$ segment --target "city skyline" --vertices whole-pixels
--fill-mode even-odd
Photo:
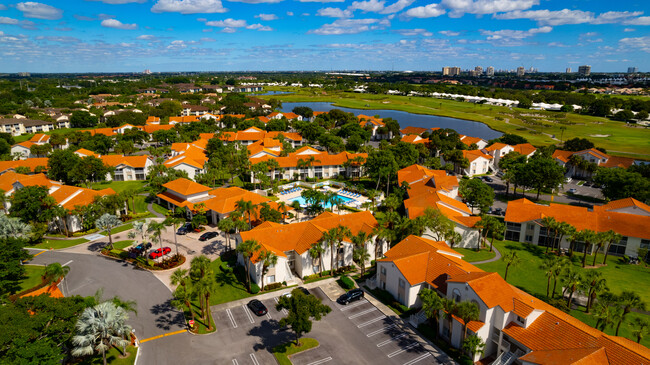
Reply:
[[[569,67],[575,70],[581,65],[591,65],[593,72],[625,72],[631,66],[642,72],[648,72],[650,11],[643,1],[624,0],[615,8],[603,1],[476,0],[458,1],[377,0],[357,1],[325,0],[148,0],[108,0],[60,1],[49,0],[41,2],[22,2],[0,5],[0,72],[138,72],[148,69],[154,72],[185,71],[231,71],[254,70],[264,71],[309,70],[390,70],[439,71],[445,66],[456,66],[465,70],[480,66],[498,69],[537,68],[541,72],[562,72]]]

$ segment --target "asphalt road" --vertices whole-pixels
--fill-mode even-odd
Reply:
[[[45,265],[56,262],[69,266],[71,270],[60,286],[66,296],[74,295],[91,296],[99,289],[103,289],[103,299],[109,299],[117,295],[124,300],[135,300],[137,304],[137,314],[129,313],[130,319],[129,323],[135,330],[136,335],[139,339],[143,339],[177,330],[184,328],[184,321],[182,313],[172,308],[170,304],[172,297],[170,290],[150,272],[139,269],[128,263],[114,260],[93,254],[72,253],[60,251],[46,251],[33,259],[29,264],[38,264]],[[33,254],[39,252],[32,250]]]

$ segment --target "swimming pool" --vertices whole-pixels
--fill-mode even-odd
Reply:
[[[294,201],[298,201],[301,206],[307,206],[307,202],[305,200],[302,196],[297,196],[299,197],[293,198],[288,200],[289,204]],[[355,199],[341,195],[336,194],[338,195],[336,196],[344,202],[342,203],[347,203],[351,201],[354,201]],[[324,208],[331,208],[331,204],[329,202],[327,203],[322,204]]]

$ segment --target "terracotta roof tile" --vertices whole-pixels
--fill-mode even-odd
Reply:
[[[211,190],[211,188],[197,183],[193,181],[184,178],[180,178],[169,182],[163,185],[162,186],[172,191],[176,192],[185,196],[206,192]]]

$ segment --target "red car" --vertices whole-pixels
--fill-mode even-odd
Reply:
[[[149,254],[149,258],[154,259],[161,257],[164,255],[166,255],[171,252],[171,248],[167,247],[163,247],[161,250],[160,248],[150,252]]]

